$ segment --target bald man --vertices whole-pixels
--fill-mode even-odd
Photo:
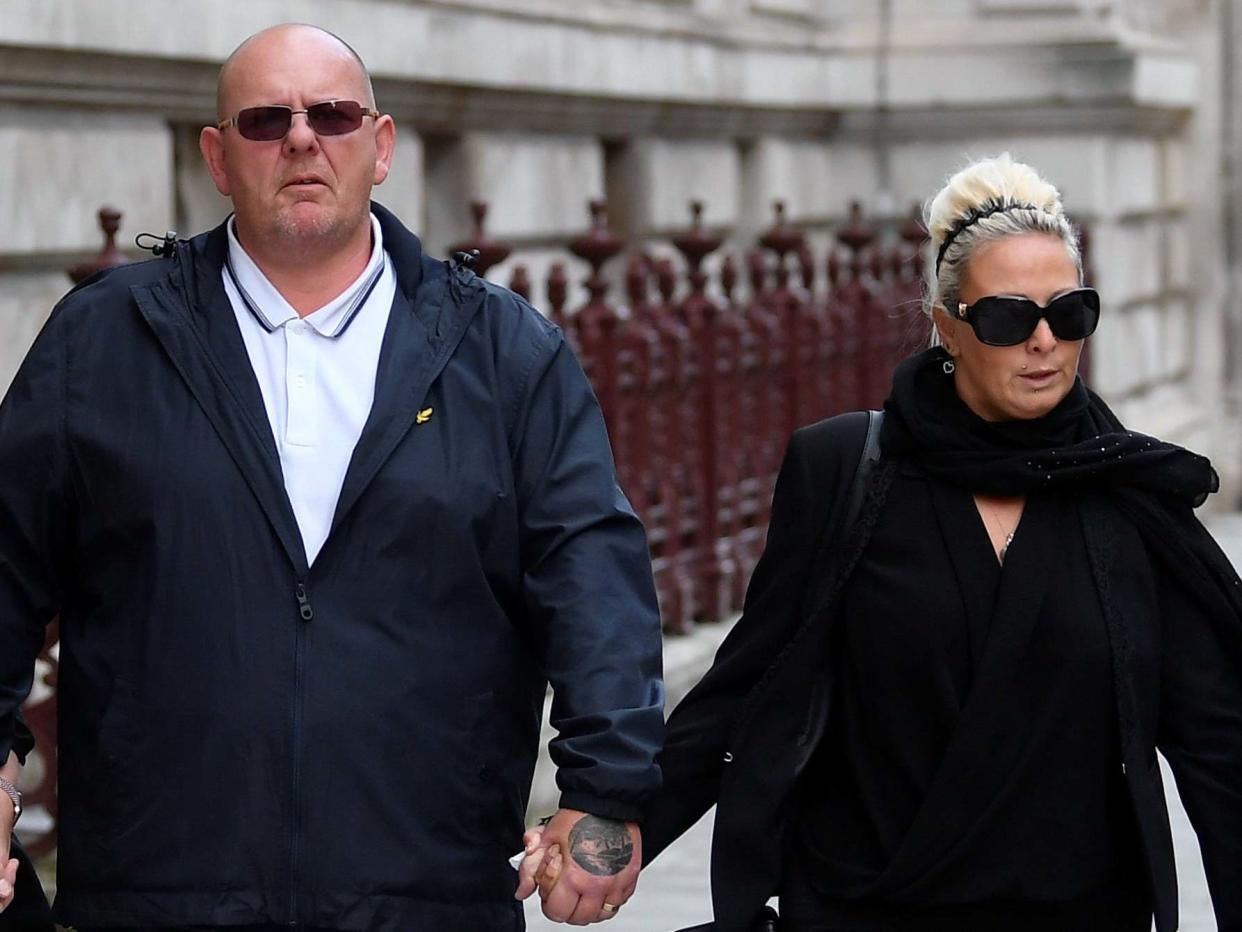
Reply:
[[[202,156],[234,214],[214,231],[177,243],[170,256],[108,272],[74,290],[53,312],[0,407],[0,761],[15,775],[15,723],[48,618],[61,616],[59,922],[79,928],[177,929],[516,930],[524,927],[510,858],[520,847],[545,691],[551,681],[561,807],[545,833],[565,854],[554,917],[580,923],[610,919],[633,890],[642,854],[638,823],[660,778],[654,761],[663,739],[659,624],[643,530],[618,486],[598,405],[561,332],[515,295],[424,253],[418,238],[370,198],[393,164],[394,120],[378,110],[364,64],[340,39],[312,26],[282,25],[252,36],[228,59],[219,79],[217,123],[201,131]],[[0,840],[6,849],[16,806],[0,804]]]

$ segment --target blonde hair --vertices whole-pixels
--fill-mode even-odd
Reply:
[[[1066,216],[1057,188],[1040,176],[1031,166],[1013,160],[1007,152],[998,156],[973,162],[950,177],[943,188],[925,205],[924,218],[936,260],[929,265],[924,310],[930,319],[936,307],[954,307],[959,299],[962,275],[971,256],[982,246],[1008,236],[1037,232],[1052,235],[1061,240],[1082,278],[1082,264],[1077,232]],[[932,327],[932,344],[939,343],[938,331]]]

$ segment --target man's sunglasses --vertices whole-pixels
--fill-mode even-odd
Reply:
[[[296,110],[284,105],[268,105],[243,109],[237,115],[217,124],[217,128],[223,131],[234,125],[242,137],[254,141],[271,141],[283,139],[289,131],[295,114],[304,113],[311,129],[319,136],[331,136],[351,133],[360,127],[364,116],[378,118],[379,112],[352,100],[329,100]]]
[[[1030,337],[1042,319],[1046,319],[1052,332],[1058,339],[1071,341],[1084,339],[1096,330],[1100,313],[1100,297],[1093,288],[1082,287],[1057,297],[1044,308],[1027,298],[1003,295],[986,296],[969,305],[959,302],[957,316],[969,323],[980,341],[991,346],[1009,346],[1022,343]]]

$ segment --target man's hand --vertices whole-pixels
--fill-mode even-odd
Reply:
[[[17,860],[10,857],[10,841],[15,817],[14,804],[7,794],[0,792],[0,913],[12,903],[14,896],[18,864]],[[11,754],[0,771],[0,775],[16,785],[20,772],[20,766],[15,755]]]
[[[575,810],[561,809],[541,833],[533,831],[526,835],[527,857],[520,872],[519,899],[529,895],[536,883],[539,887],[545,916],[554,921],[580,925],[611,919],[634,892],[641,863],[641,835],[637,824],[605,819]]]

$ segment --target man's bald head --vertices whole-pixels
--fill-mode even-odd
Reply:
[[[245,39],[227,58],[220,69],[217,85],[217,117],[220,121],[231,116],[229,98],[233,90],[234,74],[250,55],[262,55],[274,45],[299,33],[308,34],[307,38],[322,40],[325,52],[330,54],[332,45],[338,47],[341,54],[349,57],[357,67],[366,94],[365,105],[375,108],[375,97],[369,72],[360,56],[348,43],[330,31],[314,25],[299,23],[286,23],[267,28]]]
[[[218,191],[231,199],[234,210],[233,227],[242,245],[263,267],[297,266],[306,269],[345,253],[366,262],[371,234],[371,189],[387,177],[395,145],[395,127],[390,115],[375,113],[368,74],[357,54],[342,40],[321,28],[300,24],[287,24],[263,30],[243,42],[222,67],[218,91],[219,125],[206,125],[200,133],[200,149]],[[313,119],[308,108],[330,101],[355,101],[367,108],[355,124],[325,123],[320,110]],[[233,118],[246,109],[285,108],[274,112],[275,123],[262,132],[245,135]]]

